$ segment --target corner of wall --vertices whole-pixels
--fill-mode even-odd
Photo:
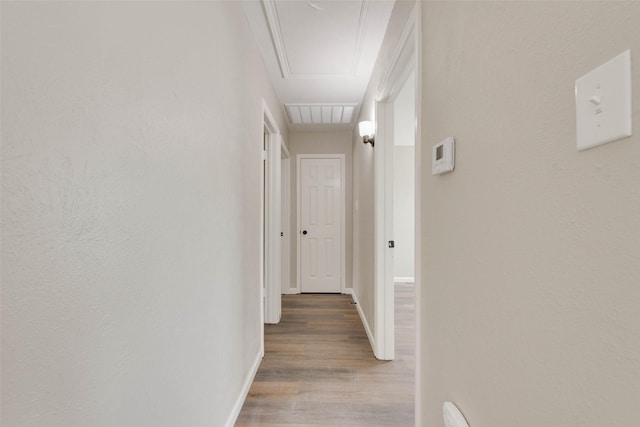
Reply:
[[[362,310],[361,304],[359,302],[356,289],[350,288],[345,290],[345,294],[351,295],[363,325],[372,349],[375,349],[375,339],[368,321]]]
[[[256,355],[253,364],[248,372],[242,387],[237,397],[236,398],[230,414],[225,424],[225,427],[234,427],[249,392],[254,379],[257,373],[262,360],[264,356],[264,350],[261,348]]]

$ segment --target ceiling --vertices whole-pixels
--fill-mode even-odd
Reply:
[[[242,3],[259,47],[270,78],[292,130],[349,130],[353,128],[387,27],[393,6],[394,0],[253,0]]]

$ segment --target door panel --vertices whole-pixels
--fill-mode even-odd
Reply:
[[[341,160],[337,158],[333,159],[325,159],[307,158],[301,159],[300,184],[301,194],[300,207],[301,225],[300,236],[301,258],[300,266],[301,272],[301,292],[339,293],[341,289],[341,260],[343,255],[341,246],[342,220],[342,181]]]

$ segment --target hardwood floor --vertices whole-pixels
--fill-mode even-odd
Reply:
[[[396,360],[388,362],[379,361],[373,356],[363,325],[349,295],[323,295],[317,294],[283,295],[282,303],[283,317],[279,325],[265,325],[265,356],[237,421],[236,427],[258,426],[269,427],[288,427],[295,426],[318,427],[354,426],[369,427],[409,427],[414,425],[414,371],[415,361],[414,290],[413,285],[397,284],[395,301],[396,309]]]

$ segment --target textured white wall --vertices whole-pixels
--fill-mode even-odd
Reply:
[[[284,124],[240,6],[232,2],[2,2],[2,423],[3,427],[31,426],[223,426],[260,349],[259,287],[261,107],[266,96],[283,129]]]
[[[351,135],[350,131],[328,132],[309,132],[291,131],[289,138],[289,146],[291,162],[291,230],[290,236],[291,254],[291,287],[296,288],[297,279],[297,239],[299,230],[296,229],[297,225],[297,154],[345,154],[345,174],[344,178],[345,188],[345,271],[345,281],[347,289],[351,287],[352,267],[352,212],[350,208],[352,204],[352,166]]]
[[[423,89],[422,93],[423,165],[430,164],[430,146],[448,136],[456,137],[456,170],[440,177],[423,174],[422,343],[423,426],[442,426],[442,402],[449,399],[457,403],[472,426],[640,426],[640,163],[640,2],[423,2]],[[630,47],[633,58],[633,137],[583,152],[576,151],[574,80]]]

